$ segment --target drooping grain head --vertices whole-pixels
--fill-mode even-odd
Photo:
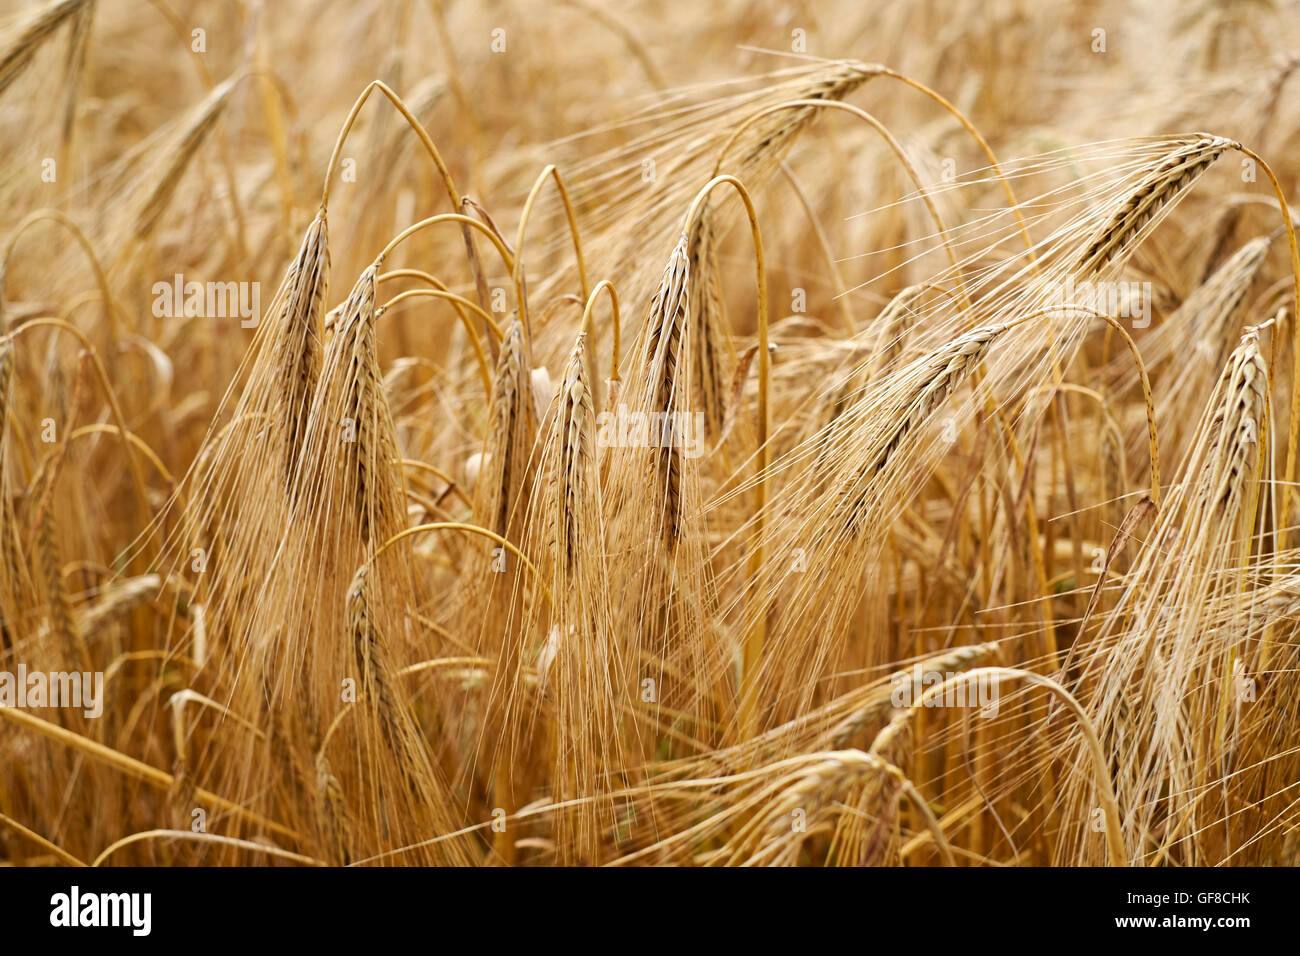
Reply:
[[[1245,335],[1231,357],[1224,374],[1225,381],[1224,400],[1211,422],[1212,451],[1210,456],[1207,492],[1216,505],[1231,515],[1244,499],[1258,469],[1267,419],[1268,397],[1268,367],[1260,350],[1258,333],[1253,330]]]
[[[687,383],[681,365],[688,315],[690,269],[686,238],[684,234],[674,248],[652,301],[646,321],[646,335],[642,359],[646,384],[643,409],[647,414],[663,416],[660,421],[672,422],[680,411],[687,406]],[[681,516],[681,450],[675,436],[667,435],[666,430],[653,441],[657,480],[655,498],[662,517],[661,532],[671,544],[679,537]]]
[[[897,766],[904,766],[910,757],[913,740],[912,715],[909,709],[903,709],[898,712],[893,719],[880,730],[872,742],[870,752]]]
[[[367,562],[358,569],[349,585],[346,596],[346,623],[354,662],[360,672],[366,706],[392,759],[397,779],[402,781],[421,814],[427,814],[428,823],[445,833],[454,828],[454,815],[449,795],[437,767],[430,758],[427,739],[411,711],[397,672],[390,660],[387,639],[380,626],[379,612],[383,609],[375,604],[373,594],[377,586],[372,565]],[[439,861],[463,866],[468,860],[460,843],[449,843],[437,849]]]
[[[692,401],[703,412],[706,433],[712,440],[720,433],[725,412],[728,371],[727,329],[717,259],[716,238],[711,207],[706,206],[698,216],[688,239],[688,252],[690,283],[689,324]]]
[[[503,336],[493,382],[487,443],[476,487],[475,510],[481,524],[498,534],[507,535],[511,520],[524,497],[528,482],[528,460],[536,439],[538,423],[534,395],[529,344],[522,324],[516,319],[512,319]]]
[[[44,42],[49,39],[62,23],[88,5],[89,0],[52,0],[31,11],[30,15],[13,27],[6,36],[0,38],[0,94],[4,91],[29,65]]]
[[[50,633],[55,639],[62,654],[70,660],[79,660],[80,633],[72,608],[72,601],[64,577],[54,509],[48,508],[39,516],[35,532],[35,549],[39,574],[44,584],[47,604],[47,620]]]
[[[586,334],[580,332],[567,366],[559,395],[559,416],[556,425],[560,442],[558,468],[558,497],[563,516],[557,527],[556,554],[562,555],[566,573],[571,573],[581,547],[582,533],[580,518],[594,491],[590,486],[593,460],[592,435],[594,409],[585,356]]]
[[[401,489],[394,472],[398,446],[378,359],[375,326],[376,264],[362,272],[341,310],[324,361],[324,375],[318,387],[312,413],[320,431],[316,437],[325,447],[311,451],[321,461],[301,471],[316,475],[317,494],[335,477],[331,473],[320,474],[320,466],[339,460],[343,496],[352,503],[361,542],[377,545],[396,532],[401,522]]]
[[[115,620],[120,619],[148,601],[157,593],[162,580],[157,574],[146,574],[115,582],[105,587],[104,592],[80,613],[77,629],[89,643],[99,630]]]
[[[1224,348],[1207,350],[1216,355],[1221,365],[1226,360],[1224,355],[1237,330],[1236,326],[1243,312],[1248,292],[1266,257],[1271,241],[1269,237],[1257,237],[1245,243],[1224,262],[1203,285],[1190,295],[1183,307],[1191,310],[1187,334],[1200,340],[1211,342],[1224,342]]]
[[[370,565],[363,565],[355,574],[346,594],[347,620],[354,659],[362,677],[362,685],[367,705],[373,710],[390,744],[400,753],[410,745],[400,703],[393,682],[394,676],[388,662],[385,645],[372,611],[370,592]]]
[[[178,135],[163,156],[159,165],[149,179],[154,184],[144,195],[133,218],[132,235],[134,239],[143,239],[151,233],[168,206],[184,173],[215,126],[237,82],[233,77],[214,87],[204,99],[193,110]]]
[[[748,182],[756,176],[761,180],[777,167],[799,135],[811,125],[822,111],[812,106],[800,106],[771,112],[757,120],[741,134],[726,158],[724,173],[735,169],[742,181]],[[842,99],[881,72],[881,67],[854,61],[840,61],[793,86],[782,87],[783,101],[804,100],[830,101]]]
[[[1237,144],[1225,138],[1203,134],[1178,144],[1149,172],[1143,177],[1132,191],[1117,202],[1113,212],[1093,233],[1070,269],[1076,276],[1091,278],[1108,265],[1126,254],[1149,229],[1224,152]]]
[[[771,801],[762,816],[763,827],[755,847],[735,862],[794,865],[804,832],[815,830],[836,804],[851,794],[858,794],[866,799],[851,801],[863,807],[878,829],[888,829],[891,822],[898,777],[888,765],[875,755],[855,750],[822,753],[819,760],[787,776],[788,783]],[[792,828],[789,821],[798,810],[807,822],[805,830]],[[878,834],[869,843],[873,847],[881,841]]]
[[[897,373],[902,396],[889,399],[889,407],[900,412],[895,418],[890,412],[882,419],[869,419],[876,430],[870,437],[865,452],[868,464],[863,471],[850,475],[842,496],[840,511],[843,524],[851,535],[861,532],[874,478],[887,468],[898,451],[951,395],[980,362],[992,343],[1008,327],[1002,324],[974,329],[939,347],[923,358]],[[871,401],[874,392],[859,401]]]
[[[886,683],[890,691],[869,699],[866,706],[859,707],[850,712],[818,740],[817,746],[822,749],[840,749],[848,746],[851,740],[869,725],[887,715],[895,708],[891,691],[898,681],[911,681],[913,673],[910,669],[894,672]],[[984,663],[995,655],[997,648],[995,644],[986,643],[955,648],[944,654],[926,659],[924,665],[926,673],[950,674],[964,671]]]
[[[283,281],[279,298],[280,304],[275,316],[274,365],[280,405],[278,413],[284,432],[284,481],[291,483],[295,465],[305,443],[311,401],[316,390],[321,368],[321,323],[323,303],[327,294],[330,263],[326,220],[323,214],[318,214],[309,227],[301,245]]]
[[[894,364],[903,351],[908,331],[917,318],[912,306],[925,290],[925,286],[915,285],[904,289],[891,299],[881,311],[874,321],[877,331],[870,362],[870,378],[880,374]]]
[[[95,9],[94,0],[87,0],[76,12],[70,30],[66,61],[60,135],[62,143],[66,144],[71,140],[76,117],[76,105],[86,63]]]
[[[320,751],[316,756],[315,777],[318,823],[321,841],[327,851],[330,862],[340,866],[346,866],[351,862],[353,837],[341,786],[332,769],[325,753]]]

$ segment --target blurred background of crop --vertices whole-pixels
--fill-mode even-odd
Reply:
[[[732,89],[721,85],[797,65],[801,57],[850,58],[886,64],[940,90],[970,117],[1001,157],[1027,156],[1078,143],[1205,128],[1283,157],[1294,151],[1298,111],[1286,93],[1264,113],[1280,68],[1300,46],[1296,3],[1256,1],[1174,3],[891,0],[887,2],[510,2],[262,0],[115,0],[97,3],[74,103],[68,105],[69,26],[62,25],[0,99],[0,215],[14,223],[36,208],[53,206],[72,214],[100,246],[118,240],[131,197],[155,181],[170,140],[213,84],[245,74],[151,236],[146,257],[111,273],[115,293],[129,309],[145,310],[152,282],[173,272],[274,284],[318,202],[323,171],[340,124],[365,83],[380,78],[412,102],[463,189],[509,229],[537,169],[551,161],[572,177],[575,165],[631,143],[654,125],[617,125],[670,91],[682,91],[672,105],[697,103]],[[335,275],[353,276],[397,226],[440,205],[435,172],[388,108],[366,107],[345,157],[355,161],[333,202]],[[838,257],[869,251],[872,223],[846,217],[879,206],[904,183],[878,140],[838,115],[801,140],[788,163],[801,179],[819,184],[806,193]],[[937,178],[946,157],[963,170],[979,164],[972,144],[941,110],[901,90],[877,85],[858,101],[889,126],[923,169]],[[20,314],[82,289],[64,257],[37,242],[17,251],[6,292]],[[806,235],[770,226],[777,266],[792,274],[820,273]],[[229,375],[249,333],[223,327],[207,384],[214,389]],[[663,155],[631,149],[607,159],[605,168],[632,168]],[[851,287],[883,270],[870,261],[844,267]],[[856,293],[878,303],[914,276],[900,275],[895,283]],[[6,2],[0,16],[21,17],[37,6]],[[811,311],[826,310],[825,289],[812,284]],[[582,214],[585,184],[576,177],[572,188]],[[48,159],[57,161],[57,182],[43,181]],[[790,195],[780,189],[771,201],[787,209]]]

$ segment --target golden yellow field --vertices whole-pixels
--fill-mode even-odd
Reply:
[[[1289,213],[1300,134],[1300,12],[1293,0],[1163,3],[956,0],[604,3],[597,0],[44,0],[0,9],[0,863],[19,865],[1294,865],[1300,862],[1300,559],[1298,474],[1300,257]]]

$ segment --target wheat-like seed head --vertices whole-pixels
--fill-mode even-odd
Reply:
[[[369,708],[379,729],[381,737],[395,761],[399,773],[413,797],[428,814],[431,821],[441,827],[450,827],[454,817],[440,776],[428,753],[428,745],[407,703],[388,655],[387,641],[380,629],[371,597],[373,568],[365,563],[356,572],[348,588],[346,599],[346,617],[349,636],[355,662],[362,675],[361,685]],[[463,849],[455,844],[445,847],[446,859],[451,862],[464,862]]]
[[[161,578],[156,574],[147,574],[110,582],[101,594],[80,612],[77,629],[88,642],[103,628],[150,600],[156,595],[161,584]]]
[[[1257,237],[1242,245],[1189,299],[1194,309],[1189,330],[1191,336],[1213,342],[1224,342],[1225,346],[1215,351],[1219,364],[1223,364],[1226,344],[1231,342],[1238,322],[1245,308],[1247,294],[1267,255],[1271,242],[1270,237]]]
[[[909,328],[916,319],[912,305],[926,290],[926,286],[914,285],[902,290],[890,300],[872,322],[878,327],[870,363],[870,377],[874,378],[892,366],[902,353]]]
[[[144,196],[133,218],[132,232],[133,238],[142,239],[151,233],[170,202],[185,171],[216,124],[236,83],[236,78],[231,78],[214,87],[194,109],[174,142],[163,156],[160,166],[150,178],[154,185]]]
[[[584,502],[589,500],[594,491],[591,486],[594,457],[591,432],[594,419],[594,409],[585,356],[586,334],[580,333],[574,347],[559,393],[560,410],[557,428],[560,440],[558,471],[559,488],[557,496],[564,516],[557,526],[556,554],[563,557],[565,574],[571,573],[581,549],[582,533],[580,522]]]
[[[822,111],[813,106],[799,106],[772,112],[755,121],[732,147],[725,164],[730,168],[733,162],[739,176],[745,183],[760,182],[777,167],[799,135],[811,125]],[[786,100],[841,100],[882,71],[879,66],[855,61],[841,61],[829,65],[824,71],[811,76],[797,87],[789,90]]]
[[[297,490],[292,497],[319,501],[335,476],[331,472],[334,461],[340,464],[343,495],[351,502],[360,541],[377,546],[401,528],[402,518],[401,488],[393,472],[398,446],[377,355],[375,301],[377,265],[372,265],[362,272],[340,311],[333,338],[327,348],[312,414],[314,434],[307,453],[317,460],[300,463],[299,469],[316,498]]]
[[[678,373],[686,330],[690,268],[687,250],[687,237],[683,235],[673,250],[653,300],[646,321],[646,336],[642,360],[646,374],[645,412],[671,414],[679,410],[684,384]],[[676,542],[680,532],[681,510],[681,451],[675,440],[654,442],[658,484],[655,497],[662,515],[661,532],[671,544]]]
[[[508,535],[512,514],[526,494],[528,462],[536,436],[538,424],[533,392],[530,351],[525,329],[517,319],[512,319],[504,334],[496,367],[489,413],[490,419],[487,442],[476,484],[475,510],[481,524],[501,535]]]
[[[1212,499],[1229,514],[1234,513],[1258,467],[1266,422],[1268,386],[1268,368],[1259,348],[1258,333],[1252,330],[1246,334],[1232,356],[1225,374],[1227,385],[1225,399],[1211,423],[1214,447],[1210,462],[1211,474],[1206,477],[1212,482],[1207,490]]]
[[[906,669],[893,674],[884,685],[881,693],[871,696],[865,704],[854,709],[817,742],[818,749],[838,750],[846,747],[854,737],[895,708],[891,697],[893,680],[912,680],[912,673]],[[987,643],[956,648],[949,652],[925,660],[925,672],[949,674],[967,670],[986,661],[996,653],[996,644]]]
[[[280,391],[280,416],[284,430],[284,473],[286,482],[291,482],[295,465],[305,443],[311,400],[316,390],[321,368],[321,311],[328,288],[329,258],[327,224],[323,215],[318,215],[310,225],[282,283],[279,307],[273,321],[276,327],[274,349],[275,380]]]
[[[8,452],[7,440],[14,361],[14,347],[11,339],[0,337],[0,567],[4,571],[0,576],[0,645],[7,642],[14,623],[9,618],[17,613],[16,602],[20,580],[28,571],[22,556],[14,507],[11,500],[7,458]]]
[[[30,13],[28,17],[11,28],[7,36],[0,38],[0,84],[0,94],[26,69],[41,46],[67,18],[79,13],[88,4],[88,0],[51,0]]]
[[[907,404],[907,416],[887,433],[873,467],[876,472],[882,470],[901,443],[911,432],[928,419],[939,406],[950,397],[963,380],[979,363],[993,341],[1007,328],[1003,325],[993,325],[976,329],[962,335],[932,352],[922,363],[916,394]]]
[[[729,360],[726,321],[717,260],[716,237],[712,207],[707,205],[697,217],[688,240],[688,268],[690,292],[689,324],[692,398],[703,413],[706,433],[712,440],[721,432],[725,412],[726,384],[730,376],[724,363]]]
[[[47,603],[49,631],[57,640],[64,654],[73,654],[67,659],[79,661],[79,655],[75,655],[80,639],[80,635],[72,608],[72,602],[63,576],[60,550],[57,539],[56,518],[53,508],[46,508],[40,517],[34,530],[35,546],[39,572],[45,586]]]
[[[907,383],[906,397],[899,404],[900,416],[886,418],[872,437],[865,457],[869,463],[864,472],[850,476],[841,505],[842,524],[853,535],[860,530],[873,478],[884,471],[900,447],[949,398],[964,379],[979,363],[991,344],[1008,327],[1002,324],[974,329],[939,347],[900,373]]]
[[[402,753],[412,749],[412,742],[406,738],[407,728],[394,685],[395,678],[387,659],[385,646],[372,613],[368,590],[370,585],[370,566],[365,564],[356,573],[347,591],[347,621],[355,661],[361,674],[366,702],[375,711],[386,738],[397,753]]]
[[[847,794],[865,791],[866,805],[862,812],[878,819],[880,827],[887,826],[901,777],[896,768],[875,754],[866,754],[856,749],[823,753],[812,764],[787,776],[788,783],[773,797],[761,815],[754,848],[742,853],[738,861],[745,865],[777,863],[787,865],[796,864],[798,850],[808,834],[819,829],[833,804]],[[792,825],[797,812],[802,812],[803,828],[797,829]]]
[[[69,39],[64,80],[63,103],[60,134],[62,143],[66,144],[71,140],[76,116],[76,104],[87,57],[95,6],[94,0],[87,0],[74,15]]]
[[[891,768],[905,768],[911,759],[913,743],[912,714],[909,709],[901,709],[877,734],[870,748],[870,754],[887,764],[883,772],[870,775],[852,789],[845,803],[850,811],[839,815],[836,825],[837,857],[850,865],[865,866],[882,864],[889,846],[897,795],[901,779]]]
[[[1087,242],[1071,269],[1075,275],[1090,278],[1131,248],[1148,229],[1223,152],[1236,146],[1230,139],[1202,134],[1179,145],[1169,152],[1154,169],[1147,173]]]
[[[318,817],[322,843],[327,850],[329,859],[337,865],[346,866],[351,862],[353,838],[346,805],[340,784],[333,772],[326,754],[322,751],[317,754],[315,764],[315,785]]]

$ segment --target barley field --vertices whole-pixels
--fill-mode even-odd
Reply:
[[[1276,866],[1300,864],[1299,254],[1288,204],[1300,184],[1300,5],[1292,0],[1201,2],[582,0],[41,0],[0,3],[0,863],[17,866]]]

